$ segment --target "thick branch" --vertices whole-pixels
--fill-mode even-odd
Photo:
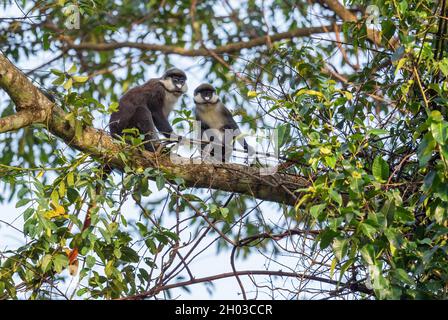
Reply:
[[[190,159],[177,156],[173,159],[166,155],[135,150],[129,152],[127,161],[129,166],[145,168],[149,167],[156,168],[167,174],[168,177],[179,177],[184,179],[186,186],[191,187],[216,189],[249,195],[259,199],[294,205],[296,200],[285,189],[294,191],[300,188],[305,188],[309,186],[309,182],[304,177],[279,173],[267,176],[261,175],[258,168],[234,164],[192,164]],[[13,65],[2,55],[0,55],[1,74],[10,74],[16,81],[0,81],[0,86],[15,97],[21,97],[16,100],[18,110],[37,102],[42,103],[37,106],[39,110],[48,110],[52,111],[46,122],[50,131],[72,147],[102,160],[119,169],[124,168],[125,164],[118,155],[124,149],[107,134],[103,131],[87,127],[76,137],[74,124],[66,120],[66,113],[60,108],[54,105]],[[34,92],[34,95],[26,95],[25,92]]]
[[[39,111],[29,110],[25,110],[20,112],[0,119],[0,133],[17,130],[24,127],[31,125],[29,124],[38,123],[44,121],[47,113],[41,110]]]
[[[162,52],[166,54],[176,54],[184,56],[210,56],[210,51],[204,48],[196,49],[188,49],[171,45],[162,45],[131,42],[95,43],[84,43],[76,44],[69,38],[65,36],[61,36],[61,40],[66,43],[66,48],[78,50],[84,50],[107,51],[123,48],[134,48],[146,51],[155,51]],[[334,31],[334,25],[329,25],[327,26],[301,28],[285,32],[274,34],[275,35],[257,37],[248,41],[244,41],[225,45],[211,49],[216,54],[225,54],[238,52],[243,49],[247,49],[268,44],[268,42],[275,42],[287,39],[309,36],[313,34],[326,33],[330,31]]]
[[[31,84],[27,77],[20,70],[16,69],[6,57],[0,54],[0,86],[5,90],[16,105],[17,111],[30,110],[38,111],[43,110],[50,111],[52,104],[45,96],[41,94],[40,90]]]

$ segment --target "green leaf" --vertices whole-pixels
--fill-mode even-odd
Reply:
[[[95,257],[94,257],[90,255],[86,257],[86,264],[88,268],[93,268],[96,262],[96,261]]]
[[[225,218],[227,218],[229,211],[229,209],[227,208],[221,207],[223,208],[220,208],[221,215]]]
[[[437,143],[441,145],[445,145],[447,143],[448,133],[448,122],[444,121],[442,122],[433,122],[431,125],[431,129],[432,135]]]
[[[43,41],[43,48],[45,51],[49,49],[50,47],[50,43],[49,38],[50,34],[46,33],[46,35],[45,33],[42,39]]]
[[[408,4],[406,0],[404,0],[400,2],[399,5],[400,13],[402,14],[406,14],[406,12],[408,8]]]
[[[115,248],[113,252],[115,257],[118,259],[120,259],[122,255],[121,250],[120,252],[120,248]]]
[[[317,219],[318,218],[320,214],[326,206],[326,204],[318,204],[320,205],[315,205],[310,208],[310,213],[313,217]]]
[[[118,111],[119,104],[118,102],[115,102],[111,103],[108,109],[108,112],[111,113]]]
[[[336,165],[336,157],[332,156],[329,156],[325,157],[325,162],[330,168],[334,169]]]
[[[436,110],[432,110],[430,114],[430,115],[429,119],[430,118],[432,122],[441,122],[443,121],[443,117],[440,111]]]
[[[424,167],[427,163],[431,157],[433,152],[436,145],[436,141],[432,137],[431,133],[427,133],[423,138],[418,147],[417,154],[418,154],[419,162],[420,167]]]
[[[111,260],[109,261],[108,261],[106,265],[104,270],[106,275],[106,276],[110,278],[113,274],[114,271],[116,270],[114,266],[114,262]]]
[[[91,290],[88,288],[81,288],[83,289],[79,289],[77,292],[77,296],[80,297],[89,292]]]
[[[385,135],[390,133],[388,131],[383,129],[374,128],[369,130],[368,129],[367,134],[380,136],[381,135]]]
[[[338,233],[330,229],[327,229],[320,233],[319,238],[320,242],[319,244],[321,249],[324,249],[328,247],[332,242],[335,237],[339,235]]]
[[[281,124],[283,125],[279,125],[277,129],[278,145],[277,147],[279,148],[286,144],[290,139],[290,130],[291,128],[289,124]]]
[[[21,207],[27,204],[32,200],[30,199],[22,199],[18,201],[15,206],[17,208]]]
[[[348,248],[348,239],[335,239],[333,243],[333,250],[338,261],[341,261],[343,257],[347,254]]]
[[[446,206],[440,205],[438,206],[437,206],[434,212],[434,217],[437,223],[442,224],[447,220],[448,216],[448,210]]]
[[[359,223],[359,228],[363,234],[364,234],[371,239],[374,240],[373,236],[374,234],[377,230],[376,228],[369,224],[364,222],[360,222],[362,223]]]
[[[27,208],[24,212],[23,215],[23,217],[24,221],[28,220],[32,215],[35,211],[32,207]]]
[[[415,218],[413,213],[408,210],[404,208],[399,207],[396,211],[394,217],[396,217],[400,222],[405,223],[410,223],[414,222]]]
[[[330,196],[332,200],[336,202],[340,206],[342,206],[343,202],[343,200],[341,194],[337,192],[336,191],[331,189],[329,193]]]
[[[395,275],[396,275],[398,279],[407,284],[412,285],[414,284],[414,282],[413,280],[404,269],[399,268],[395,270]]]
[[[156,254],[158,251],[157,247],[155,243],[151,238],[147,238],[145,241],[146,246],[147,246],[152,254]]]
[[[156,185],[159,191],[163,189],[165,185],[166,180],[165,179],[162,175],[158,175],[156,178]]]
[[[51,266],[52,255],[48,254],[44,256],[41,261],[41,268],[43,272],[47,272],[47,271]]]
[[[387,162],[380,156],[377,156],[374,160],[372,168],[372,172],[376,180],[380,182],[386,182],[389,176],[389,166]]]
[[[67,255],[63,254],[57,254],[53,259],[54,270],[58,273],[62,272],[62,270],[68,266],[68,259]]]
[[[369,265],[374,265],[375,263],[375,251],[373,245],[369,244],[368,244],[361,248],[360,252],[362,257],[366,262]]]
[[[441,61],[439,62],[439,66],[440,70],[446,78],[448,75],[448,58],[446,57]]]

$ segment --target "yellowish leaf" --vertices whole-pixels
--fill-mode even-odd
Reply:
[[[356,179],[360,179],[362,176],[359,172],[355,171],[352,173],[352,177]]]
[[[67,72],[71,74],[76,72],[77,70],[77,69],[76,65],[73,64]]]
[[[53,201],[51,204],[54,209],[52,210],[47,211],[44,213],[44,217],[49,220],[55,218],[68,218],[68,215],[67,215],[64,207],[58,204],[55,204]]]
[[[72,77],[75,82],[81,83],[85,82],[90,78],[87,76],[74,76]]]
[[[322,93],[318,91],[305,89],[300,89],[296,94],[296,96],[305,95],[309,95],[316,96],[323,99],[325,98],[323,94]]]
[[[397,74],[399,70],[403,67],[406,62],[407,59],[406,58],[402,58],[398,61],[397,66],[395,71],[395,75]]]
[[[43,217],[47,219],[51,219],[55,216],[55,212],[54,210],[50,210],[46,212],[45,212],[43,216],[45,216]]]
[[[67,182],[69,187],[70,185],[70,187],[74,185],[75,181],[74,174],[73,172],[69,172],[67,176]]]
[[[330,148],[326,147],[321,147],[320,149],[320,153],[324,155],[328,155],[331,154],[332,150]]]
[[[60,185],[59,183],[59,195],[61,198],[65,196],[66,190],[65,182],[64,181],[61,181]]]
[[[248,90],[247,97],[252,98],[258,97],[256,96],[259,94],[255,91],[251,91],[253,90],[249,91]]]
[[[68,90],[72,87],[73,83],[73,82],[72,78],[69,78],[65,83],[63,87],[64,87],[64,89]]]
[[[337,258],[335,257],[332,261],[330,269],[330,279],[333,279],[334,273],[337,263]]]

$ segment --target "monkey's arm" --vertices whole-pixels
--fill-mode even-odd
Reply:
[[[162,110],[154,110],[156,111],[152,111],[152,117],[155,125],[159,132],[163,134],[166,137],[170,137],[170,136],[173,131],[173,130],[170,124],[164,114]]]
[[[148,103],[148,108],[152,115],[153,121],[155,126],[161,134],[162,133],[166,137],[170,137],[173,130],[166,116],[163,111],[165,99],[165,90],[162,85],[158,82],[154,82],[149,84],[151,89],[148,92],[149,96]]]
[[[196,114],[196,121],[199,121],[201,125],[199,135],[199,137],[198,137],[201,142],[201,149],[203,149],[206,145],[208,142],[208,137],[204,137],[204,132],[211,128],[203,121],[202,121],[200,117]]]
[[[226,107],[222,105],[222,108],[220,108],[220,111],[223,117],[226,119],[225,124],[222,129],[227,129],[238,130],[239,132],[239,127],[237,123],[235,121],[232,114],[231,113]]]
[[[227,108],[223,106],[223,108],[221,108],[222,115],[226,118],[226,123],[221,130],[230,129],[234,130],[235,135],[234,136],[235,138],[240,135],[241,135],[241,131],[238,125],[235,121],[232,114],[231,113]],[[255,152],[253,148],[250,146],[248,144],[244,138],[241,137],[236,139],[239,143],[249,155],[251,155]]]
[[[129,99],[124,95],[119,102],[119,109],[110,116],[109,124],[110,132],[112,136],[117,135],[122,135],[122,131],[127,128],[133,127],[131,121],[137,108],[137,106]]]
[[[153,144],[154,140],[157,140],[157,136],[155,132],[155,126],[153,120],[152,114],[147,108],[146,106],[141,106],[136,108],[136,110],[131,121],[136,128],[139,129],[140,133],[145,134],[145,141],[147,141],[144,146],[146,150],[153,152],[156,151]]]

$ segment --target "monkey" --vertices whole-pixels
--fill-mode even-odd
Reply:
[[[187,78],[185,73],[181,70],[176,68],[171,68],[166,71],[161,78],[154,78],[142,85],[133,88],[128,91],[120,98],[119,103],[118,111],[111,114],[109,125],[111,136],[123,136],[123,129],[137,128],[141,134],[145,134],[145,141],[144,146],[146,150],[153,152],[155,151],[152,141],[157,138],[156,129],[160,133],[169,138],[173,132],[173,130],[168,120],[168,116],[173,109],[175,104],[178,100],[188,89],[186,82]]]
[[[195,112],[196,120],[200,122],[201,126],[200,134],[202,139],[204,135],[215,144],[209,155],[215,159],[220,159],[224,162],[228,162],[231,156],[235,137],[239,136],[241,132],[231,113],[220,100],[214,87],[209,84],[205,83],[198,86],[194,91]],[[244,138],[237,138],[238,142],[242,145],[249,156],[254,154],[254,150],[249,146]],[[203,143],[202,147],[203,153],[205,148],[210,148],[213,144],[206,146]],[[222,148],[215,148],[217,144],[221,144]],[[221,154],[220,156],[215,153]]]
[[[140,133],[145,135],[144,148],[151,152],[156,151],[152,142],[157,138],[156,129],[162,134],[167,137],[171,137],[173,130],[168,120],[168,116],[173,109],[175,104],[178,100],[188,89],[186,82],[187,78],[185,73],[181,70],[176,68],[171,68],[166,71],[161,78],[155,78],[151,79],[144,84],[133,88],[128,91],[120,98],[118,110],[112,113],[109,122],[109,127],[112,137],[123,136],[123,130],[134,128],[138,129]],[[76,243],[68,255],[70,270],[77,270],[78,260],[78,247]],[[97,206],[93,199],[88,207],[87,212],[81,231],[81,233],[91,225],[91,210]],[[112,171],[112,168],[107,165],[102,165],[103,172],[100,180],[105,180]],[[101,185],[97,183],[95,190],[96,194],[101,193]]]

